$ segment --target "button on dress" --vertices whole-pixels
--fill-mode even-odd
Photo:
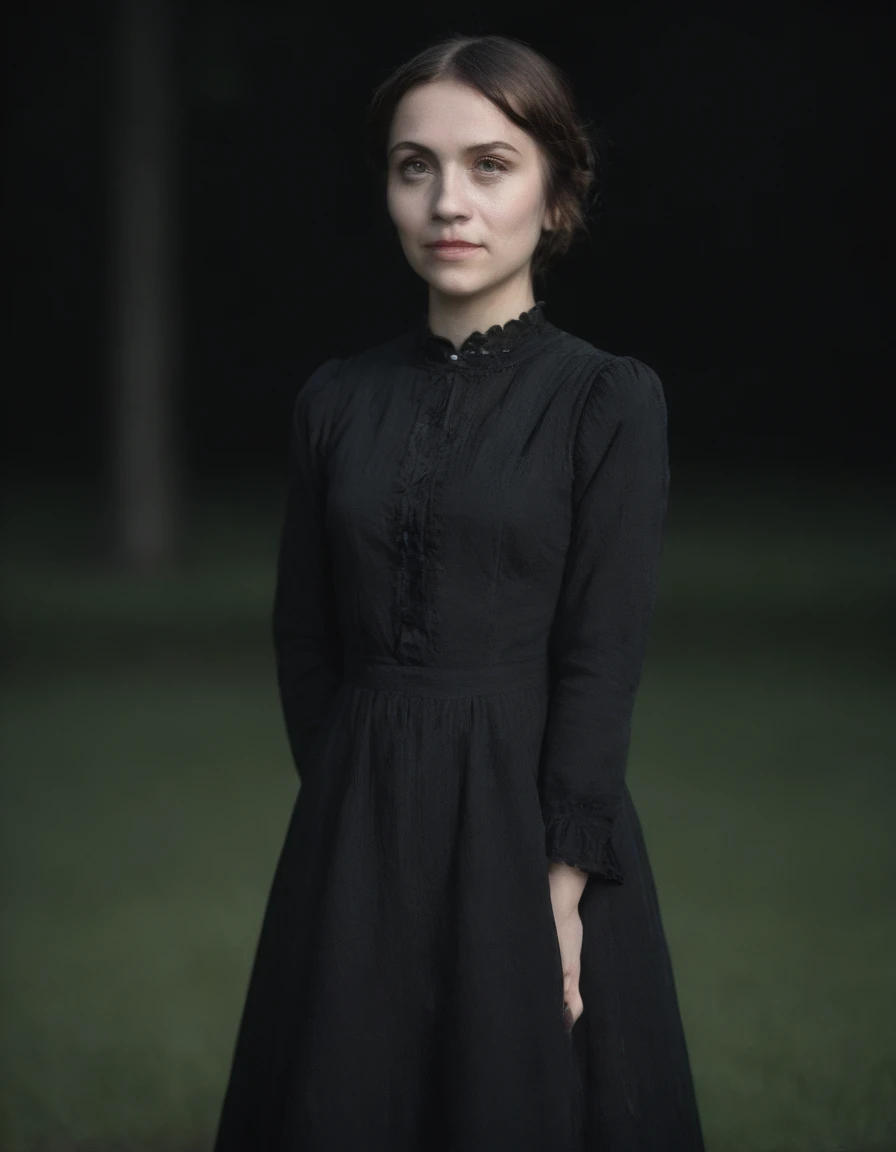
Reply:
[[[471,335],[458,350],[423,323],[382,344],[320,365],[297,392],[291,431],[290,470],[273,605],[274,651],[285,725],[300,786],[269,893],[236,1040],[213,1152],[703,1152],[703,1140],[672,970],[645,843],[625,777],[633,709],[655,603],[669,480],[665,397],[659,377],[640,360],[603,351],[550,323],[541,301],[514,320]],[[583,928],[580,986],[585,1009],[570,1033],[564,1028],[562,964],[549,889],[548,861],[566,861],[590,874],[579,907]]]

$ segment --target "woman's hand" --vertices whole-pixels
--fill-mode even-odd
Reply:
[[[564,981],[564,1017],[569,1031],[585,1009],[579,988],[583,928],[578,909],[578,903],[588,878],[588,874],[570,865],[551,861],[549,867],[550,893],[561,956]]]

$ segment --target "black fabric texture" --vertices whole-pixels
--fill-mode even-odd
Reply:
[[[608,353],[550,323],[543,300],[517,318],[469,336],[459,350],[422,323],[379,346],[321,364],[297,391],[290,440],[290,470],[273,605],[273,647],[285,725],[299,789],[267,902],[236,1041],[214,1152],[497,1152],[703,1152],[703,1140],[673,971],[644,837],[625,777],[633,716],[655,606],[670,478],[665,395],[657,373],[636,358]],[[563,1026],[563,974],[548,880],[549,860],[563,861],[589,873],[579,908],[584,932],[580,985],[585,1010],[569,1034]]]

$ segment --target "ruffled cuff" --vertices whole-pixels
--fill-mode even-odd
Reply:
[[[623,884],[623,877],[612,841],[612,819],[605,805],[557,800],[544,802],[542,807],[545,827],[546,854],[549,859],[566,863],[615,883]]]

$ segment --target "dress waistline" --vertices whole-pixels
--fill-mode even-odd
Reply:
[[[489,693],[501,693],[530,688],[547,688],[549,672],[548,660],[542,656],[531,660],[513,663],[466,667],[450,666],[394,664],[346,658],[344,681],[362,687],[435,696],[462,696]]]

